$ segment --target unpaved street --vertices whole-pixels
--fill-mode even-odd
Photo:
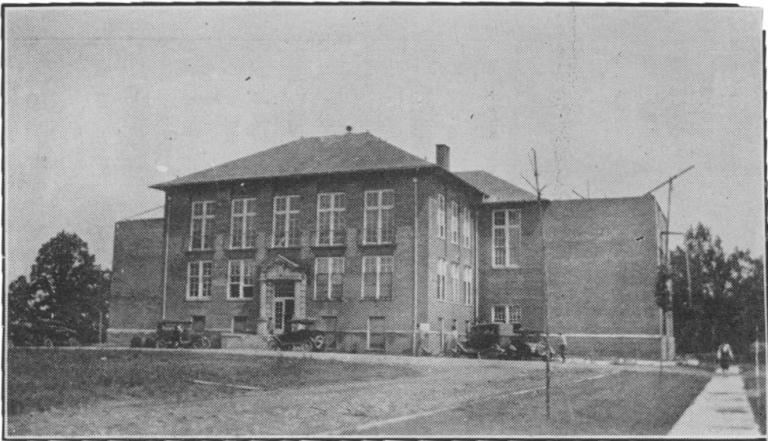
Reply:
[[[543,364],[538,362],[513,362],[497,363],[472,360],[455,363],[422,363],[414,368],[423,372],[421,376],[413,378],[248,393],[237,397],[194,402],[112,402],[75,409],[18,415],[8,419],[8,434],[12,436],[74,437],[87,436],[150,436],[155,437],[193,435],[225,436],[290,435],[329,434],[350,431],[357,427],[375,426],[376,422],[458,406],[478,400],[539,388],[544,385]],[[553,365],[555,384],[564,384],[614,372],[612,368],[593,368],[583,365]],[[195,387],[218,387],[201,385]]]

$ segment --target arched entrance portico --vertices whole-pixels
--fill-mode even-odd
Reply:
[[[261,286],[260,320],[258,332],[266,335],[271,329],[276,333],[283,333],[286,328],[286,321],[295,318],[305,318],[306,310],[306,294],[307,278],[306,273],[299,265],[283,256],[279,255],[269,263],[262,272],[260,280]]]

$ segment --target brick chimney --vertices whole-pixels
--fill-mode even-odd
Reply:
[[[444,144],[436,144],[436,164],[445,169],[450,171],[450,147]]]

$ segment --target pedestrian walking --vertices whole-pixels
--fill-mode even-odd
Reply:
[[[560,341],[559,348],[559,352],[562,360],[562,364],[566,362],[566,357],[567,341],[565,336],[561,333],[559,333]]]
[[[730,366],[731,361],[735,358],[731,347],[729,343],[724,341],[720,345],[717,350],[716,356],[719,364],[723,372],[727,372]]]

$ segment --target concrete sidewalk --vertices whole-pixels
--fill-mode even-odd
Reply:
[[[722,437],[757,438],[761,436],[760,431],[747,398],[743,379],[737,366],[732,366],[727,373],[717,373],[706,386],[673,427],[668,435],[684,437]]]

